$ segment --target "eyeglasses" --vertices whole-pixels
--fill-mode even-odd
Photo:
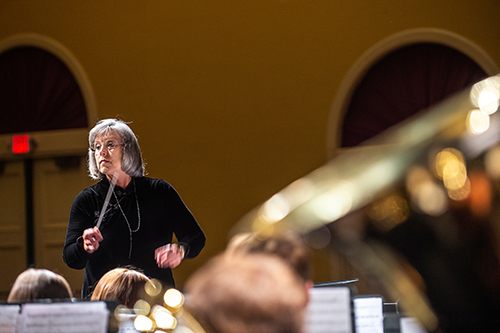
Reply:
[[[115,140],[109,140],[104,143],[104,144],[97,142],[96,142],[89,148],[94,152],[99,153],[105,146],[108,151],[112,151],[119,145],[123,145],[123,143]]]

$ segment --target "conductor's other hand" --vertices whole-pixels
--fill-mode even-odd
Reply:
[[[174,268],[178,266],[181,262],[183,258],[183,250],[179,245],[174,243],[175,244],[168,244],[158,248],[155,251],[155,258],[159,268]]]
[[[100,243],[103,239],[99,229],[96,227],[95,227],[84,230],[83,235],[83,247],[86,252],[91,253],[95,252],[99,247],[99,241]]]

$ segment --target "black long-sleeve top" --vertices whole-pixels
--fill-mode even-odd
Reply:
[[[95,284],[105,273],[114,268],[131,265],[140,269],[151,278],[155,278],[170,286],[175,286],[171,268],[159,268],[155,259],[155,249],[172,242],[173,233],[185,249],[185,258],[195,258],[205,245],[206,238],[201,228],[174,188],[164,180],[145,177],[133,178],[125,189],[115,185],[114,191],[116,195],[112,195],[99,228],[103,238],[98,249],[92,254],[86,253],[80,241],[84,230],[95,226],[98,220],[110,185],[109,181],[105,179],[79,193],[72,204],[63,253],[63,260],[70,267],[76,269],[85,269],[82,293],[82,298],[88,297]],[[132,248],[130,252],[130,230],[134,231],[138,228],[137,232],[132,232]]]

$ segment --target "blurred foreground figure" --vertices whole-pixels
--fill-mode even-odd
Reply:
[[[30,268],[21,273],[17,278],[9,294],[7,301],[10,303],[19,302],[30,302],[41,299],[68,299],[73,297],[71,289],[65,278],[58,274],[46,269],[40,269]]]
[[[199,321],[208,333],[220,333],[298,333],[302,332],[305,309],[307,302],[306,290],[303,283],[289,266],[280,259],[269,255],[262,254],[240,255],[229,255],[223,254],[212,259],[188,280],[185,287],[186,299],[186,307]]]
[[[135,269],[123,268],[117,268],[108,272],[100,279],[95,288],[91,297],[91,301],[108,300],[115,300],[128,308],[133,308],[135,303],[140,299],[141,299],[145,284],[150,280],[147,276]]]
[[[291,231],[288,231],[265,237],[256,233],[241,233],[232,237],[227,247],[226,252],[230,254],[252,254],[261,253],[275,255],[283,260],[290,265],[303,280],[308,288],[313,286],[311,275],[311,252],[308,246],[299,235]]]

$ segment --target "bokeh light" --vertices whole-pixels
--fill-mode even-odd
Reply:
[[[443,182],[446,188],[450,190],[457,190],[464,186],[467,180],[467,171],[465,165],[460,163],[450,163],[446,165],[443,171]]]
[[[144,315],[139,315],[135,318],[134,323],[134,325],[135,329],[141,332],[146,332],[151,331],[154,325],[153,321],[151,319]]]
[[[119,321],[124,321],[129,319],[132,311],[125,306],[120,304],[120,305],[117,306],[114,311],[115,318]]]
[[[442,179],[445,187],[449,190],[457,190],[464,186],[467,180],[467,172],[464,158],[461,152],[453,148],[447,148],[436,154],[434,162],[434,170],[438,178]]]
[[[432,163],[434,167],[433,169],[436,175],[439,179],[443,179],[444,175],[444,171],[447,166],[451,164],[451,168],[455,168],[457,164],[464,164],[464,160],[463,156],[461,152],[454,148],[446,148],[441,151],[435,155],[434,162]]]
[[[438,216],[444,213],[448,208],[448,201],[447,196],[443,188],[436,183],[430,172],[421,166],[414,166],[409,169],[406,180],[406,185],[413,208],[429,215]]]
[[[166,291],[162,297],[157,297],[148,301],[141,299],[136,302],[133,309],[128,308],[122,305],[118,305],[114,312],[115,317],[120,324],[120,332],[127,332],[131,328],[126,326],[126,322],[130,321],[134,328],[133,332],[145,332],[164,333],[168,332],[173,333],[192,333],[196,332],[201,333],[205,332],[196,319],[183,309],[185,296],[179,290],[172,288]],[[157,291],[162,289],[161,283],[157,280],[151,280],[151,283],[146,287],[152,295],[158,295]],[[190,329],[191,325],[195,327],[194,331]],[[163,301],[162,305],[159,304]]]
[[[161,293],[162,289],[162,285],[160,281],[155,279],[150,279],[145,285],[145,291],[149,296],[154,297],[158,296]]]
[[[138,300],[134,305],[134,312],[139,315],[148,315],[150,311],[151,307],[149,303],[143,300]]]
[[[154,320],[156,324],[156,326],[162,329],[172,329],[176,326],[177,322],[176,318],[172,315],[172,313],[165,308],[161,306],[157,305],[155,305],[152,310],[152,317]]]
[[[498,109],[498,90],[489,89],[484,89],[480,94],[478,100],[478,105],[481,111],[488,115],[495,113]]]
[[[176,289],[172,288],[168,290],[167,290],[164,295],[164,301],[166,305],[167,306],[171,309],[177,309],[181,307],[183,305],[184,301],[184,295],[179,291]]]
[[[470,133],[475,134],[480,134],[485,132],[489,129],[490,125],[490,119],[489,115],[484,114],[482,111],[475,109],[477,110],[471,110],[468,115],[467,118],[467,127]]]
[[[493,191],[491,182],[487,174],[480,170],[473,170],[470,175],[470,188],[471,188],[469,197],[470,209],[473,214],[479,218],[484,218],[490,215],[492,207],[493,197]]]
[[[490,77],[477,83],[471,88],[470,95],[471,102],[482,111],[485,115],[490,115],[498,110],[500,94],[500,79],[497,75],[493,77]]]
[[[448,189],[448,195],[452,200],[457,201],[461,201],[467,199],[469,196],[471,191],[470,182],[468,178],[466,182],[462,187],[454,190]]]

